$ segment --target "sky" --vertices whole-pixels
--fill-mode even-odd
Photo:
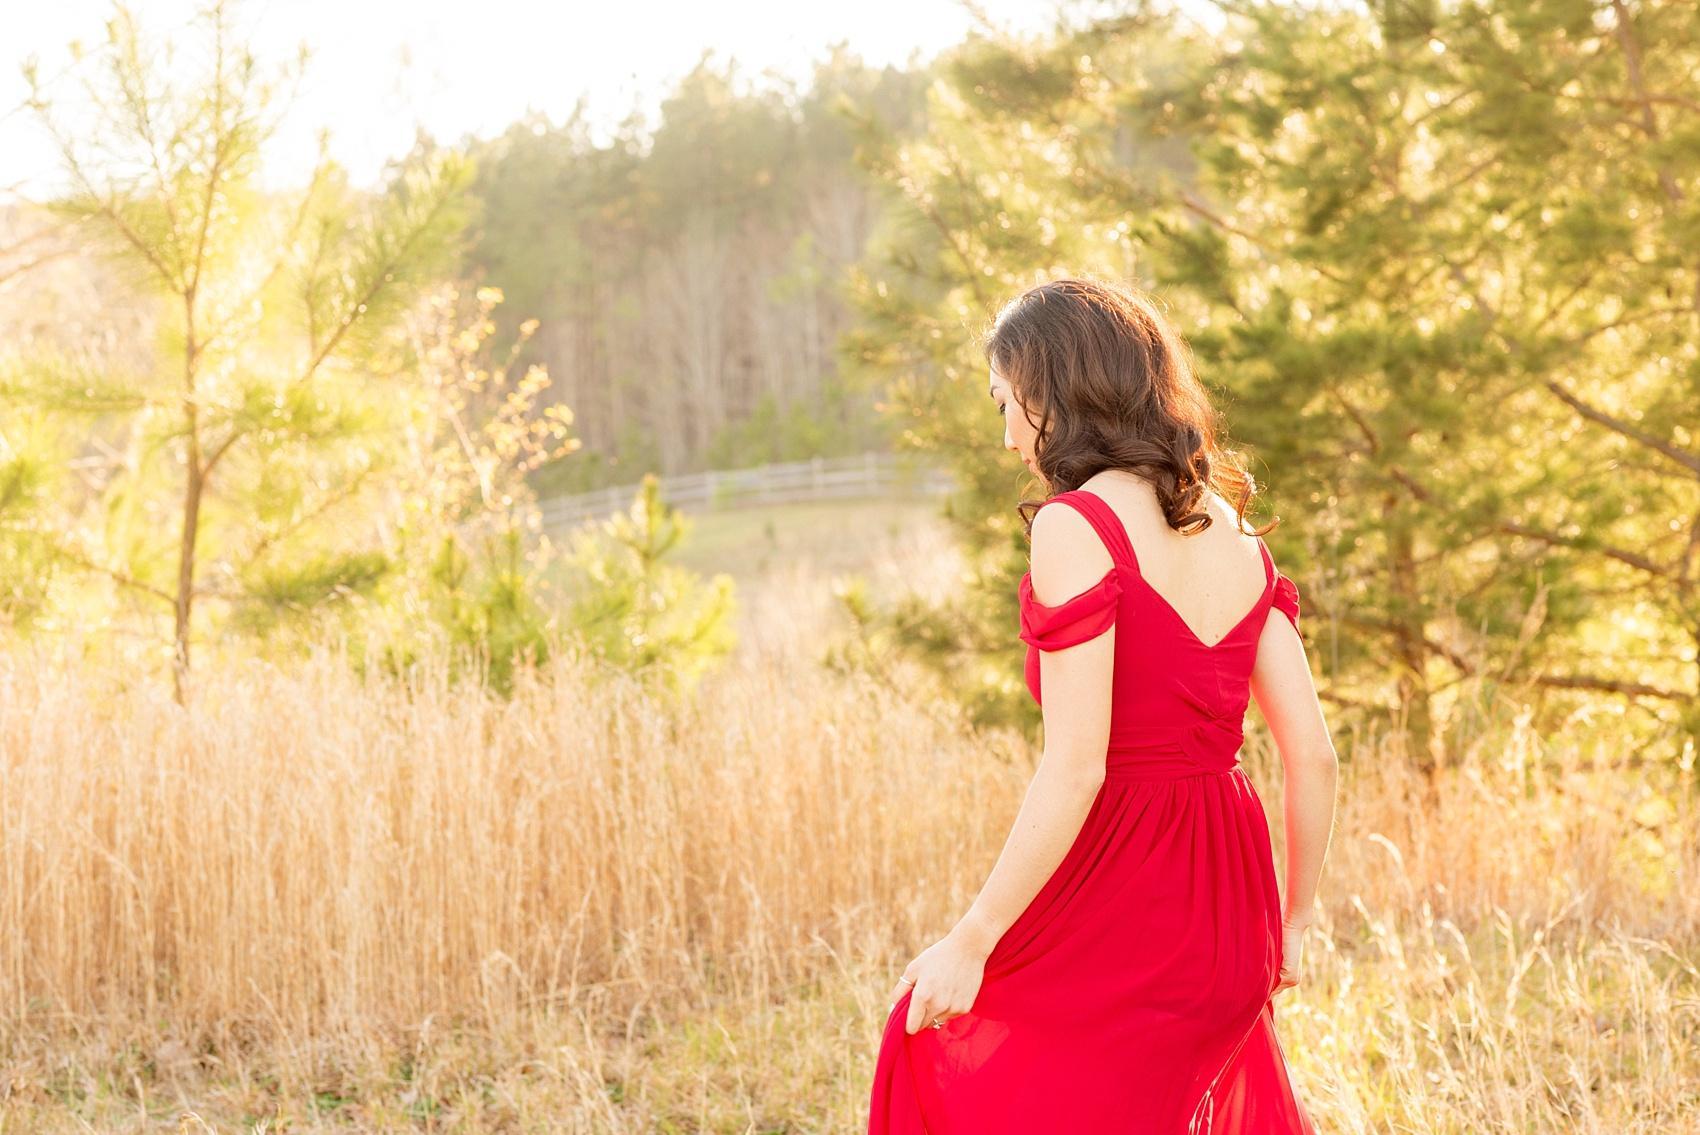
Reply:
[[[757,86],[768,72],[804,82],[813,62],[840,40],[871,66],[925,60],[962,39],[980,22],[962,0],[872,0],[819,4],[796,0],[669,3],[632,0],[244,0],[237,10],[248,41],[264,61],[291,59],[304,43],[311,55],[306,77],[282,129],[266,151],[268,181],[304,179],[316,150],[318,130],[329,126],[331,153],[358,183],[376,183],[386,160],[408,151],[420,126],[442,142],[456,142],[468,133],[489,136],[533,110],[559,124],[582,96],[600,137],[638,106],[651,124],[661,97],[709,51],[719,64],[735,56],[744,83]],[[72,39],[98,46],[112,10],[109,0],[0,0],[0,186],[35,195],[58,179],[55,149],[32,113],[19,107],[27,89],[19,70],[25,58],[35,56],[44,79],[64,74]],[[1055,23],[1056,0],[974,0],[974,7],[995,26],[1020,32],[1042,31]],[[130,8],[151,37],[178,33],[192,18],[199,0],[132,0]],[[60,84],[75,110],[76,84]]]

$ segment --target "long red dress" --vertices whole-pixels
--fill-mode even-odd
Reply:
[[[872,1089],[869,1135],[1314,1135],[1315,1129],[1294,1094],[1274,1027],[1272,994],[1281,964],[1280,902],[1265,811],[1238,758],[1258,640],[1272,606],[1297,624],[1299,607],[1295,584],[1279,573],[1260,537],[1266,582],[1257,604],[1216,644],[1205,644],[1143,578],[1120,519],[1103,499],[1084,489],[1056,495],[1090,520],[1115,563],[1098,583],[1054,608],[1034,600],[1029,572],[1019,583],[1021,639],[1029,644],[1024,678],[1039,700],[1039,651],[1072,646],[1116,625],[1111,726],[1104,782],[1075,841],[1052,876],[988,955],[977,1001],[969,1012],[908,1035],[909,991],[904,992],[885,1023]]]

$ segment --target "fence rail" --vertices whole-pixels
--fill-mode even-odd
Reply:
[[[914,459],[888,453],[870,452],[858,455],[759,466],[735,470],[716,470],[661,478],[661,493],[669,504],[687,512],[711,512],[779,504],[890,495],[938,495],[951,491],[956,485],[949,472],[921,465]],[[539,502],[543,524],[550,530],[568,529],[589,519],[627,510],[642,485],[634,482],[579,494],[550,497]]]

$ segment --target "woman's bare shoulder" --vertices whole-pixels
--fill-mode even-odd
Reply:
[[[1034,516],[1031,529],[1030,578],[1035,597],[1045,603],[1055,604],[1084,590],[1096,582],[1113,567],[1113,561],[1090,521],[1067,501],[1059,501],[1040,508]]]

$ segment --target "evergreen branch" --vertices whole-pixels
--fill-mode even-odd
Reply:
[[[1548,309],[1535,323],[1533,333],[1538,334],[1564,311],[1594,279],[1601,267],[1596,264],[1588,268],[1564,297]]]
[[[451,193],[439,191],[426,213],[405,235],[399,246],[388,258],[370,272],[367,286],[359,298],[349,306],[344,316],[315,354],[297,382],[305,383],[314,375],[358,321],[368,305],[375,299],[394,271],[402,265],[406,257],[450,206]]]
[[[1649,138],[1655,142],[1661,139],[1657,118],[1649,98],[1642,67],[1641,46],[1632,26],[1629,14],[1623,0],[1612,0],[1612,6],[1616,19],[1616,33],[1625,53],[1626,72],[1642,113],[1642,127]],[[1686,198],[1665,163],[1660,163],[1655,167],[1660,185],[1667,199],[1674,205],[1681,205]],[[1691,307],[1700,318],[1700,271],[1697,271]]]
[[[1509,520],[1499,520],[1492,523],[1491,530],[1536,540],[1549,545],[1597,552],[1656,577],[1666,577],[1672,574],[1670,569],[1634,552],[1589,540],[1561,536],[1551,532]],[[1437,503],[1434,494],[1414,476],[1400,466],[1391,466],[1388,473],[1423,503],[1432,505]]]
[[[1665,577],[1671,574],[1670,569],[1634,552],[1581,539],[1567,537],[1512,521],[1499,521],[1494,524],[1495,530],[1508,534],[1536,540],[1545,544],[1598,552],[1610,558],[1655,576]]]
[[[214,67],[211,85],[213,94],[212,119],[213,153],[207,175],[199,228],[186,290],[187,301],[191,306],[198,291],[205,265],[207,244],[218,193],[235,127],[226,128],[224,120],[224,102],[226,75],[226,10],[222,2],[212,9],[214,32]],[[191,311],[191,344],[193,344],[193,320]]]
[[[1700,454],[1687,451],[1585,402],[1554,379],[1545,379],[1542,384],[1583,417],[1604,426],[1661,454],[1700,476]]]
[[[1675,691],[1640,683],[1583,675],[1538,674],[1525,679],[1544,687],[1589,690],[1680,701],[1693,699],[1694,693],[1684,691]],[[1414,636],[1416,644],[1432,654],[1445,659],[1467,678],[1477,672],[1470,660],[1425,635]],[[1343,623],[1364,629],[1389,633],[1408,634],[1408,629],[1385,620],[1369,618],[1353,614],[1338,615]],[[1319,617],[1329,617],[1329,612],[1318,607]]]
[[[1696,695],[1691,691],[1669,690],[1640,683],[1583,675],[1537,675],[1532,679],[1535,684],[1551,688],[1588,690],[1597,692],[1616,693],[1632,696],[1650,697],[1683,702],[1691,701]]]
[[[67,143],[62,143],[62,156],[99,214],[107,219],[125,240],[154,270],[164,284],[174,292],[180,290],[178,278],[159,256],[156,249],[141,236],[123,215],[118,205],[117,195],[109,190],[104,197],[88,177],[79,160],[74,156]]]
[[[1555,379],[1543,379],[1544,386],[1584,418],[1611,429],[1667,457],[1695,473],[1700,475],[1700,455],[1682,449],[1586,403]],[[1618,327],[1631,325],[1665,315],[1682,314],[1686,308],[1651,308],[1595,327],[1564,340],[1566,345],[1577,346],[1598,335]],[[1493,324],[1498,325],[1499,311],[1471,286],[1457,267],[1448,264],[1454,280],[1468,292]],[[1515,350],[1525,349],[1520,338],[1500,332],[1507,346]],[[1543,326],[1576,294],[1574,289],[1559,306],[1548,313],[1539,323]]]
[[[176,605],[176,596],[144,581],[139,580],[121,570],[98,563],[67,546],[56,544],[51,546],[54,553],[77,564],[86,569],[105,575],[120,584],[160,599],[169,604]]]
[[[977,305],[983,310],[990,305],[980,287],[981,272],[977,271],[969,250],[958,243],[958,226],[951,225],[927,199],[929,195],[917,187],[914,178],[899,170],[895,180],[910,203],[938,232],[943,241],[963,267],[963,277],[968,283]],[[960,186],[961,180],[960,165],[951,154],[952,173]]]
[[[1615,31],[1625,54],[1626,74],[1635,93],[1635,103],[1642,112],[1642,128],[1650,140],[1657,141],[1661,139],[1661,132],[1647,92],[1643,73],[1641,46],[1633,28],[1624,0],[1610,0],[1616,19]],[[1656,169],[1660,184],[1667,198],[1674,204],[1680,204],[1685,198],[1668,168],[1661,164]]]
[[[1441,187],[1433,191],[1418,201],[1414,202],[1412,212],[1413,219],[1421,219],[1431,213],[1436,204],[1446,203],[1453,193],[1471,183],[1479,176],[1503,160],[1503,154],[1496,150]]]
[[[206,458],[202,467],[202,474],[203,478],[207,477],[212,471],[214,467],[236,441],[247,432],[243,427],[233,426],[230,433],[218,444]]]
[[[146,66],[137,52],[138,36],[133,15],[120,4],[117,8],[121,39],[119,43],[120,58],[115,61],[113,68],[120,95],[129,111],[137,133],[146,145],[150,166],[154,174],[161,203],[165,212],[173,246],[180,250],[182,246],[181,228],[174,195],[160,159],[160,147],[155,130],[150,98],[145,87]]]
[[[236,304],[236,310],[246,310],[256,305],[286,267],[289,259],[287,249],[292,249],[310,211],[310,205],[326,176],[328,167],[321,161],[316,167],[309,183],[304,191],[282,244],[285,251],[275,258],[267,273],[250,291],[242,303]],[[213,329],[202,340],[202,351],[209,350],[227,334],[236,323],[231,319]]]
[[[1305,602],[1316,618],[1335,619],[1345,625],[1389,635],[1399,640],[1409,642],[1433,655],[1444,659],[1460,672],[1466,674],[1474,673],[1475,669],[1469,659],[1425,634],[1413,631],[1411,626],[1391,620],[1371,617],[1361,614],[1346,612],[1335,612],[1310,597]]]
[[[249,549],[242,562],[246,564],[256,564],[273,545],[300,530],[335,506],[353,497],[373,472],[373,468],[369,466],[350,477],[342,488],[326,495],[319,503],[281,527],[267,532]]]
[[[1688,543],[1679,559],[1678,581],[1685,591],[1688,587],[1697,562],[1700,562],[1700,513],[1691,520]]]
[[[1627,315],[1596,326],[1560,341],[1564,346],[1579,346],[1599,335],[1621,327],[1632,326],[1649,320],[1669,316],[1687,314],[1687,307],[1653,307],[1631,315]]]
[[[160,257],[157,250],[134,229],[119,207],[117,193],[109,186],[104,192],[96,186],[85,167],[72,140],[65,133],[41,94],[34,73],[26,75],[32,88],[28,104],[58,148],[62,159],[78,186],[99,215],[106,219],[155,272],[166,286],[173,291],[178,291],[178,276]]]
[[[1547,92],[1556,97],[1584,103],[1596,103],[1629,108],[1644,109],[1652,105],[1670,105],[1691,111],[1700,112],[1700,101],[1680,95],[1648,92],[1633,97],[1598,95],[1571,95],[1558,90]]]
[[[1368,447],[1369,454],[1373,456],[1380,452],[1381,445],[1372,425],[1363,414],[1339,389],[1337,385],[1330,385],[1330,392],[1358,428]]]

